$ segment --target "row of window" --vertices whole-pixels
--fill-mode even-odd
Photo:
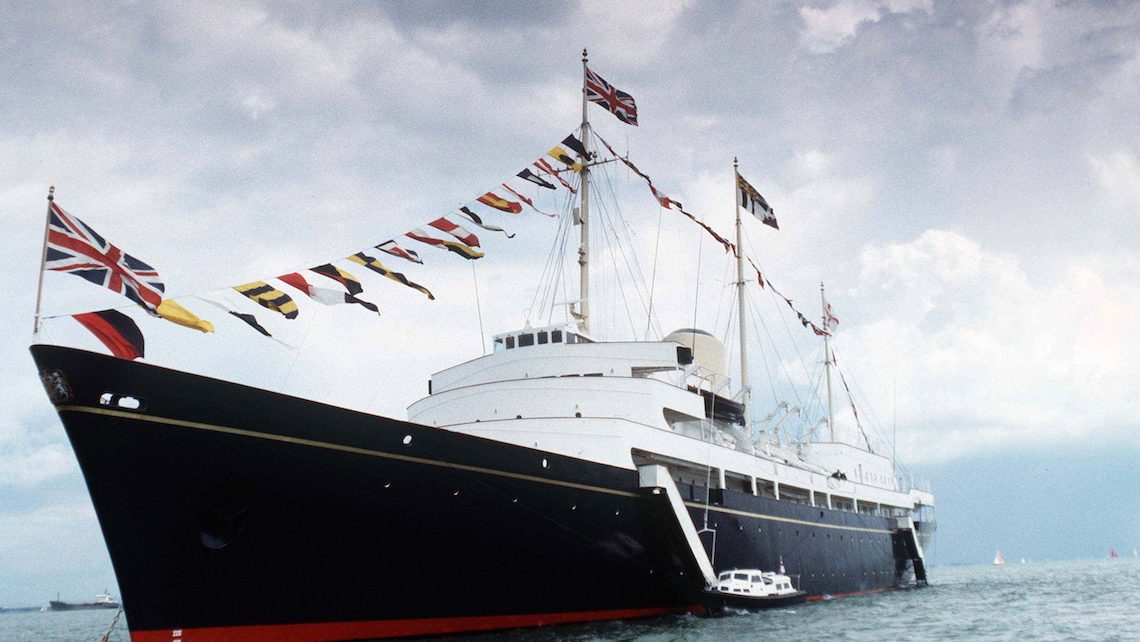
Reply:
[[[569,344],[589,342],[588,340],[573,333],[556,330],[548,331],[544,330],[533,333],[526,333],[515,336],[499,337],[494,338],[494,351],[498,352],[504,349],[512,349],[552,343],[565,343]]]

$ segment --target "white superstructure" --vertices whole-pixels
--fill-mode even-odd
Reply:
[[[434,374],[429,395],[409,406],[410,421],[633,470],[647,463],[666,463],[676,480],[717,489],[731,489],[809,505],[894,517],[933,505],[933,495],[897,479],[890,459],[845,443],[806,443],[791,447],[753,442],[743,424],[741,405],[715,393],[727,382],[694,360],[691,348],[675,342],[594,342],[570,327],[552,326],[505,333],[494,337],[495,352]]]

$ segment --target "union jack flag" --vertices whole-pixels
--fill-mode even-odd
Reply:
[[[91,282],[122,294],[155,314],[163,299],[164,285],[155,269],[107,242],[103,237],[77,218],[68,214],[53,201],[50,206],[50,216],[45,267],[50,270],[73,273]]]
[[[637,126],[637,110],[634,98],[630,95],[615,88],[587,67],[585,86],[588,100],[601,105],[615,115],[618,119],[627,124]]]

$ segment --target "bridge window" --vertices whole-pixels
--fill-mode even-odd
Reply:
[[[505,349],[504,346],[503,338],[499,337],[494,339],[493,344],[493,352],[497,353],[502,351]]]
[[[506,348],[511,349],[515,348],[515,338],[512,336],[508,336],[506,339]]]
[[[528,347],[534,345],[534,334],[523,334],[518,336],[518,347]]]
[[[562,342],[562,330],[555,330],[551,332],[551,343],[558,343]]]
[[[537,343],[541,345],[548,343],[548,332],[544,331],[537,332]]]

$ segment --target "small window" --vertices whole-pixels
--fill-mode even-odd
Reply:
[[[551,343],[558,343],[562,342],[562,330],[555,330],[551,332]]]
[[[735,573],[733,577],[733,579],[739,580],[748,581],[748,575],[743,573]]]
[[[513,336],[508,336],[510,337],[506,337],[506,348],[511,349],[515,348],[515,340]]]
[[[493,346],[493,352],[497,353],[502,351],[505,349],[504,346],[503,338],[499,337],[494,339]]]
[[[567,333],[565,343],[570,344],[577,343],[577,335],[571,333]]]
[[[526,347],[534,345],[534,334],[523,334],[518,336],[518,347]]]
[[[537,332],[537,343],[541,345],[548,343],[548,332],[544,331]]]

